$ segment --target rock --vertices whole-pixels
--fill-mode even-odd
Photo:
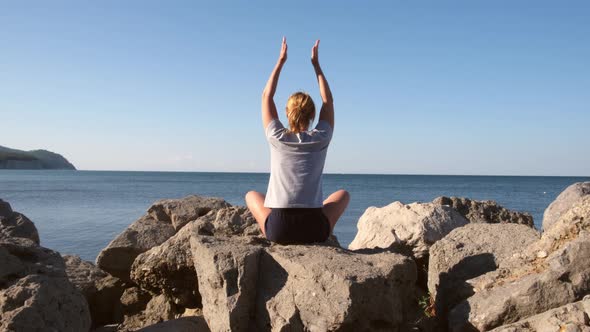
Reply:
[[[590,194],[590,182],[578,182],[567,187],[547,208],[544,213],[542,225],[544,231],[548,230],[554,222],[555,223],[559,219],[561,215],[568,211],[579,199]]]
[[[208,332],[210,331],[203,317],[201,316],[195,316],[191,317],[184,317],[160,323],[143,328],[136,332]]]
[[[118,330],[119,324],[109,324],[107,325],[101,326],[91,330],[91,332],[118,332]]]
[[[152,298],[147,304],[146,309],[136,315],[125,316],[124,321],[120,329],[121,332],[134,331],[147,326],[173,319],[179,313],[171,302],[167,300],[165,295],[159,295]]]
[[[60,331],[87,331],[90,327],[90,315],[87,303],[83,296],[68,279],[65,270],[65,264],[59,253],[39,246],[32,240],[27,238],[11,237],[2,229],[0,236],[0,331],[35,331],[39,330]]]
[[[236,206],[221,209],[214,213],[210,213],[202,218],[204,220],[209,221],[214,227],[214,234],[217,236],[263,236],[257,223],[250,211],[245,206]]]
[[[590,196],[586,196],[579,201],[552,226],[539,240],[523,250],[523,252],[501,263],[499,269],[468,281],[474,288],[475,294],[455,307],[449,314],[449,325],[452,331],[463,331],[467,329],[489,330],[504,324],[509,324],[563,305],[577,301],[590,292]],[[538,251],[546,251],[547,258],[539,258]]]
[[[261,233],[252,231],[250,226],[257,224],[246,207],[228,207],[212,211],[196,220],[190,222],[175,235],[162,244],[153,248],[137,257],[131,269],[131,279],[143,288],[157,294],[164,293],[178,306],[191,308],[200,307],[201,299],[197,286],[198,282],[190,246],[190,238],[192,234],[223,236],[235,236],[242,237]]]
[[[0,200],[0,218],[7,218],[11,216],[12,215],[13,211],[9,203],[1,199]]]
[[[203,314],[209,327],[214,331],[249,331],[254,318],[255,311],[256,287],[258,276],[259,257],[263,247],[255,244],[252,239],[237,238],[218,238],[210,236],[202,236],[194,234],[190,240],[194,264],[198,275],[199,291],[202,297],[203,305]]]
[[[153,218],[149,215],[145,215],[136,221],[120,234],[104,249],[99,254],[96,261],[98,267],[114,276],[127,281],[130,279],[130,269],[133,262],[138,255],[152,248],[161,244],[176,233],[173,226],[169,223],[159,221]]]
[[[581,301],[565,305],[528,318],[512,324],[502,326],[492,330],[492,332],[519,332],[523,331],[534,332],[550,332],[559,331],[586,332],[590,331],[590,321],[588,317],[590,317],[590,296],[587,296]]]
[[[189,224],[172,237],[162,244],[153,248],[138,256],[131,268],[131,279],[142,288],[157,294],[165,294],[177,304],[186,307],[195,307],[200,306],[201,300],[197,285],[197,277],[194,266],[190,248],[190,238],[193,225]],[[198,224],[202,226],[203,222]]]
[[[263,331],[360,331],[371,330],[396,331],[402,323],[408,306],[407,302],[413,292],[416,279],[416,267],[412,259],[393,253],[383,253],[368,255],[349,252],[343,249],[317,245],[305,245],[281,246],[275,245],[261,253],[259,271],[256,315],[258,330]]]
[[[130,316],[137,314],[144,310],[152,297],[148,292],[138,287],[131,287],[125,289],[123,293],[120,297],[120,301],[123,307],[123,311],[125,315]]]
[[[0,199],[0,227],[8,236],[15,237],[26,238],[31,240],[38,244],[40,243],[39,234],[33,222],[28,219],[25,215],[13,211],[9,203]]]
[[[433,200],[433,204],[443,205],[447,205],[453,208],[472,223],[508,223],[523,224],[534,228],[533,217],[528,213],[507,210],[507,209],[499,205],[494,201],[489,200],[481,201],[472,200],[467,198],[439,196]]]
[[[130,280],[130,270],[134,260],[140,254],[163,243],[171,237],[189,221],[197,218],[211,211],[230,206],[223,199],[194,196],[189,196],[181,199],[162,200],[155,203],[148,209],[148,213],[136,221],[120,234],[104,249],[100,252],[96,260],[97,266],[111,274],[126,281]]]
[[[35,331],[39,330],[60,331],[88,331],[91,323],[89,311],[85,299],[66,278],[59,278],[38,274],[31,274],[19,279],[8,287],[0,290],[0,331]]]
[[[454,230],[430,247],[430,256],[428,270],[428,289],[431,295],[435,300],[436,314],[443,317],[455,305],[473,294],[472,288],[466,281],[496,269],[501,262],[511,257],[539,239],[539,233],[526,225],[512,224],[492,224],[472,223]]]
[[[148,214],[157,220],[171,223],[174,228],[177,231],[190,221],[195,220],[199,217],[203,216],[213,210],[216,210],[231,206],[226,201],[220,198],[205,197],[193,195],[178,199],[166,199],[155,202],[148,210]]]
[[[72,283],[85,297],[90,304],[92,298],[95,296],[97,291],[96,284],[99,280],[107,276],[107,273],[99,269],[94,264],[82,260],[78,255],[64,255],[63,258],[65,263],[67,276]]]
[[[127,285],[121,280],[108,274],[105,278],[99,279],[96,283],[96,293],[89,303],[89,307],[91,308],[92,320],[94,326],[117,323],[121,323],[123,320],[123,307],[120,301],[120,299]]]
[[[369,207],[360,218],[357,226],[358,232],[348,249],[352,250],[378,248],[386,249],[400,244],[411,248],[416,259],[427,257],[430,246],[454,229],[467,224],[467,220],[452,208],[431,203],[414,203],[406,205],[399,202],[394,202],[383,208]]]
[[[83,294],[88,303],[92,319],[93,326],[103,325],[113,323],[118,323],[122,322],[122,307],[119,299],[126,286],[120,279],[111,276],[99,269],[93,264],[89,262],[81,260],[80,256],[67,255],[63,256],[65,262],[67,275],[72,284]]]

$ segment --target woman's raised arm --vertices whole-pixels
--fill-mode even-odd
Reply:
[[[317,40],[312,48],[311,61],[315,71],[319,86],[320,90],[321,97],[323,102],[320,113],[319,120],[323,120],[328,122],[333,129],[334,127],[334,112],[333,99],[332,94],[327,81],[321,68],[319,62],[318,54],[319,40]]]
[[[281,49],[280,53],[279,58],[267,82],[262,94],[262,118],[263,126],[265,129],[272,120],[278,118],[278,115],[275,103],[274,102],[274,96],[282,67],[287,59],[287,46],[286,39],[287,38],[283,37]]]

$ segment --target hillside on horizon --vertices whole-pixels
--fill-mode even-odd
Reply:
[[[26,151],[5,147],[0,145],[0,169],[57,169],[76,170],[75,166],[69,162],[66,158],[59,154],[46,150],[40,149],[36,150]]]

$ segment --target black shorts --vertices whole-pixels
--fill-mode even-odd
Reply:
[[[273,208],[266,220],[265,225],[265,230],[267,239],[273,242],[284,244],[304,244],[320,242],[325,242],[328,238],[330,234],[330,224],[327,218],[323,213],[322,208]]]

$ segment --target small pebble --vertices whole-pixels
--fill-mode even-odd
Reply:
[[[546,251],[540,250],[542,251],[537,252],[537,258],[546,258],[548,255]]]

